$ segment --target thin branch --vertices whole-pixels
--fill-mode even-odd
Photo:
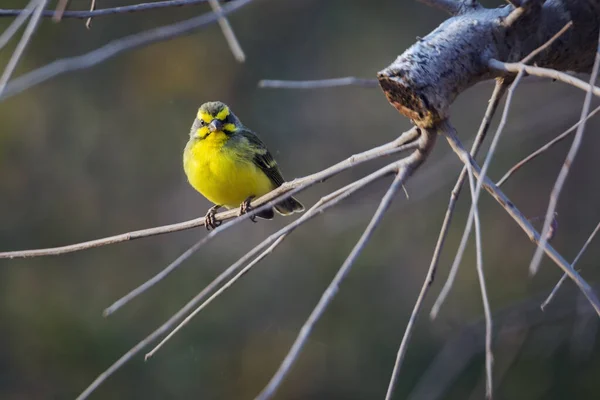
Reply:
[[[38,0],[31,0],[28,4],[11,23],[7,28],[0,36],[0,50],[4,47],[16,33],[23,24],[24,24],[35,8]]]
[[[242,265],[248,261],[265,247],[273,243],[281,236],[290,232],[298,226],[309,217],[307,212],[300,218],[270,236],[240,259],[228,268],[168,320],[162,325],[122,356],[106,370],[97,377],[76,400],[82,400],[86,398],[106,380],[110,376],[146,346],[171,329],[179,321],[192,311],[196,305],[238,269]],[[405,163],[404,159],[391,164],[347,186],[347,190],[342,196],[346,197],[369,184],[392,173]],[[326,196],[322,201],[326,201],[330,198]],[[414,132],[413,130],[404,133]],[[316,215],[316,212],[310,215]]]
[[[237,38],[231,26],[229,21],[226,17],[222,15],[222,9],[219,0],[208,0],[213,12],[219,15],[218,22],[225,38],[232,53],[237,61],[241,63],[245,62],[245,55]]]
[[[297,81],[281,80],[260,80],[257,87],[262,88],[291,89],[313,89],[328,88],[346,86],[355,86],[369,88],[379,87],[378,81],[375,79],[371,79],[352,77],[343,77],[339,78],[318,80]]]
[[[467,172],[466,165],[462,170],[456,183],[451,193],[449,202],[445,216],[428,271],[418,297],[411,314],[400,345],[397,354],[394,366],[386,394],[386,400],[391,400],[399,374],[400,368],[403,362],[413,330],[424,300],[435,278],[436,273],[439,260],[452,219],[456,202],[460,194]],[[506,91],[507,85],[505,79],[498,79],[491,97],[485,114],[471,149],[471,154],[474,158],[482,144],[501,99]]]
[[[214,293],[192,312],[164,338],[161,342],[145,355],[145,361],[151,357],[176,333],[182,328],[189,323],[189,321],[215,299],[231,286],[257,264],[268,255],[294,230],[299,226],[343,200],[368,183],[358,181],[350,184],[322,198],[301,217],[278,232],[273,235],[276,239],[272,244],[218,290]],[[249,259],[249,255],[245,255],[230,268],[235,270]],[[251,250],[252,254],[263,249],[271,240],[267,239]]]
[[[27,46],[31,40],[34,33],[40,21],[42,12],[46,6],[47,0],[38,0],[36,7],[26,28],[21,39],[17,45],[2,74],[0,77],[0,98],[6,88],[8,82]]]
[[[530,265],[529,270],[532,275],[536,273],[539,267],[543,254],[543,247],[547,241],[546,237],[549,231],[563,186],[568,175],[571,166],[575,159],[582,141],[585,128],[585,122],[590,110],[592,97],[592,89],[596,81],[600,67],[600,34],[599,32],[598,45],[596,52],[596,56],[589,83],[589,88],[584,100],[580,120],[582,122],[578,127],[570,149],[561,169],[550,196],[550,199],[542,232],[542,240],[539,246],[536,250]]]
[[[486,398],[491,399],[493,396],[493,359],[492,343],[493,327],[492,316],[488,298],[483,267],[483,261],[481,237],[481,231],[478,207],[474,206],[474,211],[476,247],[476,264],[482,298],[482,302],[484,310],[486,330],[485,343],[486,386]],[[470,164],[465,164],[468,169],[468,176],[472,199],[475,205],[476,195],[476,190],[473,177],[473,172]]]
[[[568,137],[575,132],[577,128],[583,121],[580,120],[564,132],[541,147],[520,161],[511,168],[496,184],[499,187],[505,183],[515,172],[521,168],[526,164],[534,159],[552,147]],[[588,120],[600,111],[600,106],[589,113],[586,117],[584,121],[587,121]]]
[[[185,326],[201,311],[244,275],[252,268],[272,252],[287,236],[287,234],[283,234],[276,240],[264,251],[220,288],[216,291],[185,318],[161,341],[150,351],[145,355],[144,360],[146,361],[150,358],[168,341],[181,329]],[[317,214],[309,214],[312,216]]]
[[[64,13],[70,2],[70,0],[59,0],[55,9],[54,15],[52,17],[53,21],[56,22],[60,22]]]
[[[282,363],[265,388],[256,398],[256,400],[266,400],[272,397],[293,365],[307,340],[313,328],[337,292],[341,283],[366,245],[374,230],[378,225],[398,190],[413,171],[422,162],[432,146],[436,136],[425,130],[422,134],[422,148],[424,152],[420,154],[416,152],[414,158],[407,158],[408,162],[399,167],[394,181],[381,201],[377,210],[357,243],[336,274],[334,278],[323,294],[318,303],[311,313]]]
[[[573,26],[573,22],[570,21],[564,25],[560,30],[547,41],[542,45],[537,48],[519,62],[522,64],[527,64],[531,61],[540,53],[548,48],[559,38],[568,30]]]
[[[238,210],[230,210],[216,214],[216,221],[223,221],[235,218],[238,223],[264,210],[282,200],[317,183],[322,182],[331,177],[362,163],[415,148],[418,144],[415,140],[419,134],[417,128],[413,128],[404,133],[396,140],[350,157],[322,171],[286,183],[268,194],[263,196],[252,202],[252,211],[238,218]],[[204,216],[179,223],[162,226],[130,232],[90,241],[65,246],[43,249],[4,252],[0,252],[0,258],[17,258],[59,255],[136,239],[169,233],[204,226]],[[215,235],[217,231],[227,230],[231,223],[219,227],[210,234]]]
[[[600,88],[566,73],[551,69],[525,65],[521,63],[505,63],[491,58],[488,62],[488,66],[493,69],[500,71],[515,73],[518,73],[522,70],[530,75],[553,79],[568,84],[585,91],[590,91],[595,96],[600,96]]]
[[[517,74],[509,89],[505,105],[501,119],[487,154],[482,168],[481,175],[478,181],[475,194],[460,244],[448,277],[430,313],[431,318],[435,318],[453,286],[468,240],[473,225],[474,217],[474,212],[480,195],[483,179],[485,178],[504,128],[506,124],[514,92],[524,76],[524,70],[522,67]],[[571,24],[567,23],[561,30],[542,45],[533,51],[522,60],[519,65],[525,66],[525,63],[531,60],[538,54],[549,46],[570,28]]]
[[[165,1],[161,1],[109,8],[90,11],[64,11],[61,16],[61,18],[86,19],[113,15],[122,14],[145,11],[164,8],[170,8],[203,4],[208,2],[208,0],[167,0]],[[0,9],[0,17],[15,17],[19,15],[22,10],[16,9]],[[58,11],[47,10],[42,13],[42,17],[51,18],[57,18]]]
[[[200,28],[210,25],[218,20],[219,15],[211,12],[181,22],[152,29],[115,40],[95,50],[79,56],[63,58],[16,78],[8,85],[4,94],[0,96],[0,100],[10,97],[45,81],[65,73],[88,68],[103,62],[123,52],[148,45],[154,43],[171,39],[191,33]],[[222,15],[227,15],[241,8],[253,0],[238,0],[227,4],[222,7]]]
[[[448,13],[451,15],[456,15],[460,13],[461,7],[460,2],[463,0],[418,0],[425,4],[430,6],[435,7]]]
[[[596,235],[600,229],[600,222],[598,224],[588,238],[582,247],[573,261],[571,265],[574,268],[576,264]],[[541,305],[540,307],[543,312],[547,306],[552,300],[554,298],[560,287],[563,284],[567,277],[567,274],[564,274],[555,286],[549,295]]]
[[[540,235],[533,227],[527,219],[495,184],[486,177],[483,186],[506,211],[528,236],[531,241],[537,245],[541,242]],[[600,317],[600,302],[588,283],[571,266],[550,244],[546,243],[544,249],[546,253],[575,283],[588,300],[596,312]],[[463,163],[470,163],[473,169],[475,176],[479,176],[480,170],[477,164],[464,148],[454,132],[447,129],[445,133],[447,140],[455,153],[456,153]]]
[[[180,266],[189,258],[194,254],[204,245],[214,237],[215,230],[214,230],[205,236],[188,249],[157,274],[116,301],[110,306],[103,311],[103,316],[108,317],[129,302],[149,289],[163,279]]]
[[[87,18],[85,25],[88,30],[91,29],[92,18],[91,16]],[[90,8],[90,12],[93,12],[96,8],[96,0],[91,0]]]
[[[109,307],[104,310],[103,315],[108,316],[110,315],[163,279],[181,265],[186,260],[194,254],[201,247],[224,230],[234,226],[236,221],[232,223],[222,225],[213,230],[206,236],[190,248],[165,268],[153,277],[124,296],[115,302]],[[321,205],[326,201],[330,201],[330,197],[337,196],[337,192],[336,192],[322,199],[313,206],[313,209]],[[308,212],[304,214],[308,215],[306,218],[313,216]],[[299,225],[304,219],[300,218]],[[254,213],[260,212],[258,209]],[[290,197],[293,193],[289,193]],[[347,188],[342,189],[347,190]]]
[[[472,204],[458,250],[446,281],[435,302],[430,313],[430,318],[435,319],[440,309],[450,292],[454,283],[468,240],[473,225],[474,217],[474,210],[477,204],[482,184],[482,178],[485,178],[494,153],[504,128],[506,124],[514,92],[520,81],[523,75],[522,70],[515,79],[508,90],[508,94],[502,116],[484,162],[482,170],[481,177],[478,182]]]

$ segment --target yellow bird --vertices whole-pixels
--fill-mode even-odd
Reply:
[[[183,154],[183,166],[189,182],[194,188],[215,205],[206,214],[206,229],[214,228],[221,223],[213,218],[217,210],[223,206],[230,208],[240,207],[240,215],[249,211],[252,198],[261,196],[282,185],[285,182],[276,162],[266,147],[256,134],[245,127],[224,103],[216,101],[203,104],[199,109],[190,131],[190,137]],[[305,210],[302,204],[291,197],[278,203],[274,208],[282,215],[287,215]],[[266,219],[272,219],[274,215],[273,208],[257,213],[257,216]]]

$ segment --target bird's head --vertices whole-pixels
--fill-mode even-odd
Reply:
[[[234,133],[238,130],[241,124],[235,115],[232,113],[227,105],[218,101],[204,103],[201,107],[200,107],[190,133],[191,136],[203,139],[213,133],[221,132],[227,135]]]

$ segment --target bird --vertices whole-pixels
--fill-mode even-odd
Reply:
[[[208,200],[215,204],[206,212],[205,225],[208,230],[216,228],[222,223],[214,218],[217,210],[222,207],[230,209],[239,207],[239,216],[251,210],[250,203],[253,198],[261,196],[280,186],[285,182],[277,163],[265,145],[255,133],[244,126],[227,105],[219,101],[211,101],[201,105],[193,122],[183,156],[184,171],[191,186]],[[281,216],[304,211],[303,205],[292,196],[275,204],[274,208]],[[273,207],[257,213],[256,216],[265,219],[272,219],[274,215]],[[250,219],[256,223],[254,216]]]

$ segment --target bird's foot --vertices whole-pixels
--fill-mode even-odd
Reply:
[[[218,205],[213,205],[208,211],[205,216],[205,225],[207,230],[215,229],[216,228],[221,225],[222,221],[219,221],[215,219],[215,215],[217,211],[222,206]]]
[[[240,216],[247,213],[252,210],[251,204],[250,206],[251,200],[256,196],[250,196],[241,203],[239,211],[238,216]],[[256,216],[249,217],[252,222],[256,223]]]

